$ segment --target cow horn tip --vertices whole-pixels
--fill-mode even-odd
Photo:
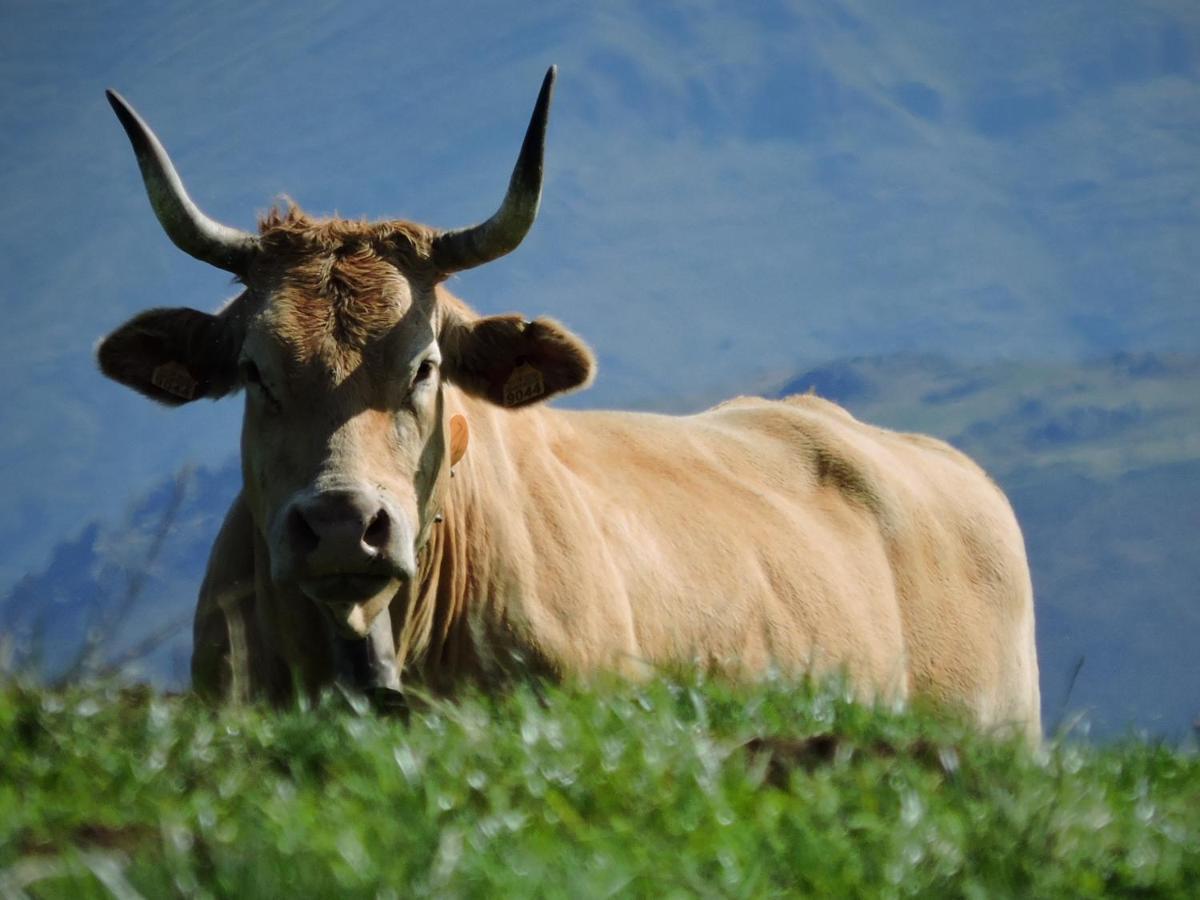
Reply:
[[[133,131],[138,130],[139,117],[129,102],[115,89],[109,88],[105,90],[106,98],[121,124],[133,140]]]
[[[548,69],[544,77],[542,87],[539,93],[539,99],[538,107],[548,103],[548,96],[553,89],[557,78],[558,68],[557,64],[551,64]]]
[[[111,107],[119,114],[124,110],[129,109],[129,104],[119,92],[112,88],[106,88],[105,95]]]

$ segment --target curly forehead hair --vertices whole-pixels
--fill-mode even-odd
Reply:
[[[313,218],[291,202],[284,210],[272,209],[259,220],[262,251],[246,279],[271,288],[277,317],[284,336],[302,358],[331,348],[360,352],[368,341],[393,326],[402,312],[394,301],[400,277],[436,277],[428,258],[434,230],[402,220],[377,222]]]

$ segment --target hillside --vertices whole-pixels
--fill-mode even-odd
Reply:
[[[1095,733],[1113,736],[1132,726],[1167,735],[1184,734],[1199,713],[1200,557],[1193,550],[1200,517],[1200,357],[1116,355],[1084,365],[1003,363],[972,367],[936,357],[903,355],[837,361],[759,386],[762,393],[778,395],[812,389],[844,404],[862,419],[893,427],[925,431],[948,439],[977,458],[1006,489],[1022,522],[1034,575],[1044,704],[1049,723],[1070,710],[1087,710]],[[40,627],[46,642],[40,650],[45,671],[62,671],[87,629],[128,599],[131,580],[138,590],[108,656],[118,655],[165,624],[188,619],[211,540],[240,478],[235,462],[214,471],[195,470],[143,497],[119,523],[93,523],[57,548],[49,568],[20,582],[0,605],[0,625],[15,648],[27,648]],[[174,688],[184,685],[191,636],[184,626],[139,668],[145,677]],[[144,565],[165,522],[167,538],[149,566]],[[1084,660],[1068,701],[1073,670]],[[168,514],[175,497],[181,497],[177,512]]]
[[[480,220],[500,201],[540,78],[551,62],[560,65],[539,222],[516,254],[453,279],[449,286],[481,312],[553,315],[595,347],[604,373],[578,403],[623,407],[746,385],[766,368],[791,375],[797,362],[918,350],[972,358],[1080,359],[1128,348],[1200,352],[1200,295],[1191,250],[1200,245],[1200,4],[1174,0],[1068,0],[1019,4],[825,0],[813,3],[512,3],[470,0],[449,17],[441,5],[313,0],[189,4],[141,2],[114,4],[5,3],[0,42],[0,257],[5,261],[0,338],[0,586],[45,565],[54,544],[97,515],[115,519],[127,499],[186,460],[220,460],[237,439],[238,404],[222,403],[169,413],[96,375],[95,342],[137,311],[170,304],[212,311],[234,292],[226,274],[197,263],[172,246],[152,216],[129,147],[102,94],[118,88],[158,132],[197,204],[219,221],[242,229],[285,194],[312,212],[375,219],[401,217],[449,228]]]
[[[129,673],[168,688],[186,687],[191,647],[190,619],[211,544],[240,482],[240,468],[235,459],[215,470],[187,468],[131,505],[118,522],[91,522],[75,537],[58,544],[46,569],[21,579],[0,603],[0,668],[35,668],[51,679],[66,674],[70,668],[84,662],[85,649],[95,644],[88,669],[95,671],[133,654]],[[155,648],[148,655],[138,652],[146,641]]]

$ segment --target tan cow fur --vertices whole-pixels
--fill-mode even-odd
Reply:
[[[190,338],[173,334],[182,311],[151,311],[118,332],[100,352],[105,372],[159,399],[145,374],[164,359],[183,361],[209,397],[239,387],[227,364],[210,375],[199,360],[211,347],[244,346],[271,369],[275,390],[320,428],[275,426],[249,399],[243,443],[245,483],[214,548],[197,613],[194,673],[197,690],[225,695],[287,697],[296,683],[315,691],[333,678],[328,642],[314,602],[271,581],[271,516],[292,490],[333,467],[379,481],[430,538],[417,559],[420,576],[391,602],[392,625],[405,676],[446,690],[462,679],[493,680],[518,668],[567,677],[612,670],[635,675],[683,662],[752,677],[774,668],[792,673],[844,671],[863,695],[899,699],[920,695],[965,707],[985,726],[1013,726],[1037,738],[1040,709],[1031,586],[1020,531],[1004,496],[975,464],[940,440],[870,427],[820,397],[739,398],[690,417],[503,407],[500,380],[513,369],[512,342],[526,341],[550,394],[588,383],[591,355],[576,337],[549,320],[475,316],[424,265],[430,231],[408,223],[317,222],[294,209],[263,221],[263,260],[246,278],[248,290],[212,322],[187,323]],[[441,456],[430,484],[409,443],[395,437],[400,370],[436,342],[446,369],[419,440]],[[447,422],[462,415],[470,445],[449,478]],[[148,348],[147,333],[172,335]]]

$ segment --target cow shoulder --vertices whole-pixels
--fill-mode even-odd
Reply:
[[[835,491],[842,499],[882,517],[891,503],[886,476],[886,452],[873,433],[879,430],[864,425],[839,406],[814,395],[799,395],[778,400],[746,396],[727,401],[710,410],[707,414],[736,428],[755,435],[760,441],[751,447],[751,454],[780,458],[797,490],[805,491],[822,488]]]

